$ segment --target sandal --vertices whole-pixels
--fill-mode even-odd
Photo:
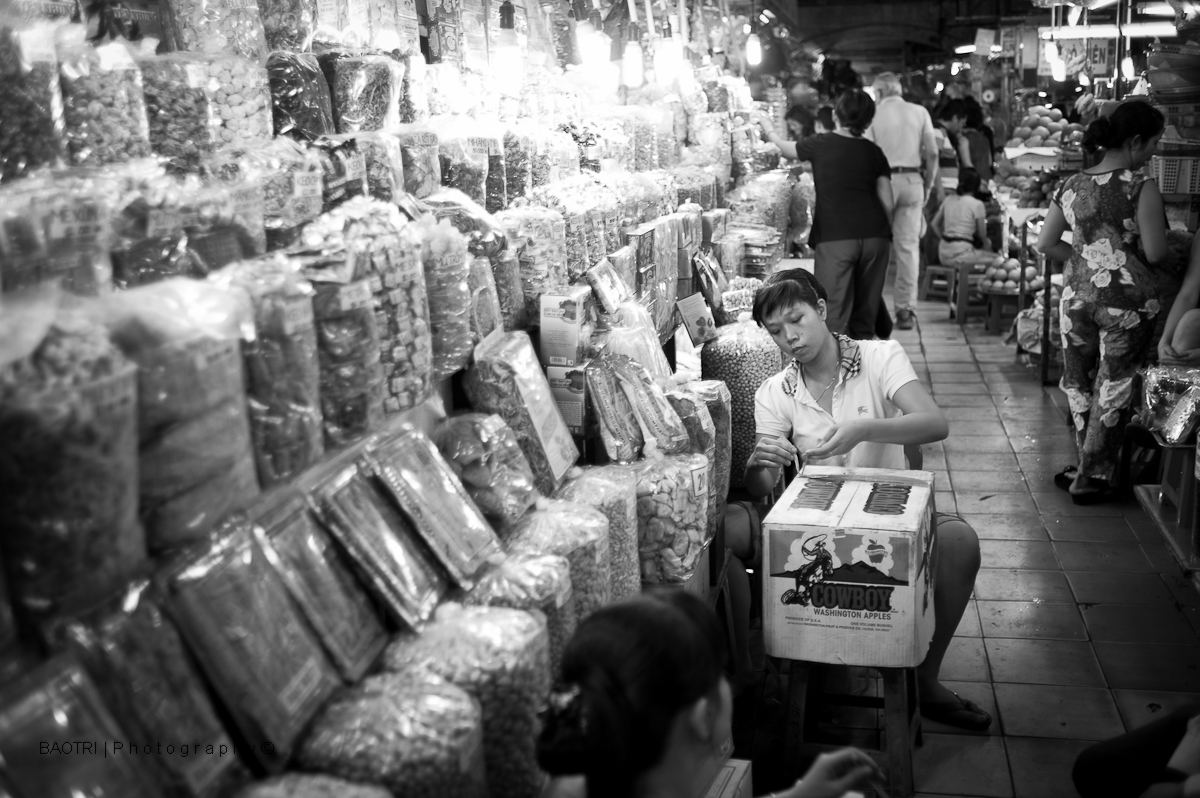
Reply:
[[[1054,475],[1053,480],[1055,486],[1061,490],[1068,491],[1073,484],[1078,473],[1078,466],[1067,466],[1060,472]]]
[[[920,713],[924,718],[947,725],[971,731],[985,731],[992,723],[992,717],[973,702],[954,693],[956,701],[952,703],[920,703]]]

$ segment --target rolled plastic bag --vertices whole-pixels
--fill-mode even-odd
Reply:
[[[625,302],[609,319],[610,328],[605,349],[614,355],[622,355],[644,366],[658,384],[665,385],[670,381],[672,371],[664,353],[651,314],[637,302]]]
[[[641,584],[639,551],[637,475],[634,469],[622,466],[587,466],[573,473],[556,498],[594,507],[604,513],[609,522],[609,532],[612,586],[611,601],[616,602],[638,595],[641,591]]]
[[[653,380],[645,367],[625,356],[605,352],[600,358],[610,361],[612,368],[642,430],[647,455],[682,453],[688,449],[688,433],[662,388]]]
[[[454,471],[475,504],[496,529],[503,534],[533,506],[539,496],[530,467],[513,432],[499,415],[469,413],[446,419],[434,432],[434,440],[450,468]]]
[[[592,507],[568,501],[544,499],[516,527],[508,542],[510,554],[525,554],[548,553],[566,557],[571,564],[571,580],[581,620],[611,602],[611,568],[608,521],[605,515]]]

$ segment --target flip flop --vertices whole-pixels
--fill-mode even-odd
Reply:
[[[1056,487],[1067,492],[1074,482],[1078,471],[1078,466],[1067,466],[1060,472],[1054,475],[1053,480]]]
[[[921,703],[920,710],[922,716],[930,720],[958,728],[973,731],[984,731],[991,725],[992,717],[973,702],[954,693],[955,702],[937,703]]]

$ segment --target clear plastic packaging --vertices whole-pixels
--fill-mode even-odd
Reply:
[[[373,604],[355,578],[350,564],[316,522],[302,492],[288,489],[267,496],[250,510],[256,536],[267,557],[322,643],[330,659],[346,681],[352,683],[362,678],[375,662],[387,643],[387,633]]]
[[[730,486],[730,472],[732,441],[732,419],[731,412],[732,402],[730,390],[723,382],[714,380],[697,380],[683,385],[681,390],[703,401],[713,424],[714,454],[709,485],[710,495],[716,501],[709,507],[715,507],[715,523],[719,524],[724,518]],[[710,528],[716,528],[710,521]]]
[[[6,181],[23,176],[36,167],[58,164],[65,155],[63,109],[54,43],[55,25],[49,22],[28,24],[5,14],[0,16],[0,107],[5,110],[0,116],[0,180]]]
[[[237,184],[246,181],[261,181],[265,198],[264,221],[269,243],[275,249],[282,242],[291,243],[298,231],[299,226],[319,216],[322,209],[323,182],[321,161],[316,153],[287,138],[281,137],[272,140],[226,147],[215,153],[209,164],[211,171],[223,181]]]
[[[633,296],[625,282],[608,259],[603,259],[595,266],[587,271],[585,275],[587,282],[591,287],[602,311],[610,314],[618,312],[623,304],[632,300]]]
[[[609,458],[618,463],[630,463],[640,457],[645,443],[640,427],[627,397],[622,389],[610,358],[600,358],[590,363],[586,370],[586,382],[591,395],[591,405],[597,420],[602,443]]]
[[[617,465],[583,467],[577,474],[574,470],[556,498],[591,506],[604,513],[609,522],[609,546],[611,566],[611,601],[616,602],[636,596],[641,592],[641,579],[639,547],[637,477],[635,468]]]
[[[538,206],[525,206],[496,213],[496,220],[506,231],[509,249],[518,253],[525,298],[526,312],[535,319],[539,311],[539,298],[542,293],[567,286],[567,231],[562,215],[556,211]]]
[[[25,305],[6,302],[0,336],[0,467],[6,475],[0,501],[6,534],[0,536],[0,558],[8,571],[9,592],[18,617],[33,623],[90,606],[91,601],[121,586],[146,560],[145,539],[137,517],[138,491],[137,372],[109,341],[105,328],[58,309],[52,294]]]
[[[485,257],[475,257],[470,260],[468,284],[471,294],[470,326],[473,346],[479,343],[495,330],[504,329],[503,318],[496,285],[490,260]]]
[[[271,53],[266,63],[272,102],[272,107],[275,135],[293,133],[307,137],[325,136],[335,132],[330,90],[316,57],[312,53],[276,51]]]
[[[392,503],[383,497],[353,463],[342,458],[331,463],[303,481],[312,505],[325,526],[349,554],[376,597],[395,621],[417,629],[429,618],[448,587],[447,579],[409,524]]]
[[[358,784],[382,785],[393,795],[415,798],[488,798],[484,768],[480,703],[464,690],[428,672],[420,669],[400,674],[387,673],[372,676],[336,697],[318,718],[298,751],[296,762],[301,769],[332,774]]]
[[[383,787],[354,783],[330,776],[317,774],[287,773],[247,786],[235,794],[234,798],[392,798],[392,793]]]
[[[433,130],[423,125],[402,125],[396,133],[401,149],[405,191],[418,199],[423,199],[437,191],[442,182],[438,136]]]
[[[590,506],[562,500],[540,499],[535,510],[527,514],[514,528],[508,541],[509,553],[514,554],[555,554],[567,558],[570,564],[572,587],[581,620],[611,602],[611,568],[608,519],[602,512]]]
[[[390,55],[406,67],[400,111],[400,116],[402,124],[413,124],[427,121],[430,117],[428,65],[423,54],[418,47],[414,46],[404,53],[392,52]],[[416,18],[416,7],[414,3],[410,8],[409,18]],[[401,10],[400,17],[407,16]]]
[[[469,590],[489,558],[501,552],[500,542],[432,441],[421,432],[406,425],[398,433],[371,444],[366,458],[376,476],[412,522],[422,538],[460,587]]]
[[[435,430],[434,439],[442,455],[478,508],[503,535],[537,501],[538,493],[530,467],[513,432],[499,416],[472,413],[449,418]]]
[[[520,254],[513,249],[517,246],[511,244],[502,252],[490,257],[490,263],[495,284],[503,329],[509,331],[528,328],[530,321],[530,313],[526,306],[526,299],[522,279],[522,266]]]
[[[380,55],[362,55],[339,59],[335,65],[334,79],[331,85],[338,133],[395,129],[400,123],[400,103],[405,67],[393,59]]]
[[[439,143],[439,154],[442,185],[461,191],[474,202],[485,205],[487,201],[487,186],[490,156],[500,145],[498,140],[490,137],[472,135],[475,121],[464,117],[447,117],[436,120]]]
[[[646,461],[638,473],[639,542],[643,584],[677,584],[687,582],[694,573],[703,551],[711,541],[708,532],[708,464],[706,456],[695,454],[683,454]]]
[[[443,187],[420,203],[431,210],[440,219],[446,219],[467,238],[468,251],[474,256],[489,257],[502,253],[507,247],[507,233],[495,217],[490,214],[478,203],[460,191]]]
[[[170,49],[189,52],[218,54],[222,55],[231,53],[261,63],[267,55],[266,38],[257,3],[243,2],[236,0],[165,0],[163,17],[164,33]]]
[[[83,25],[70,25],[60,38],[58,51],[64,125],[69,163],[73,165],[89,166],[126,162],[150,155],[149,133],[142,75],[124,41],[112,41],[96,46],[85,41],[87,31]]]
[[[529,338],[523,331],[494,335],[475,349],[473,366],[466,373],[463,384],[473,408],[479,412],[498,414],[516,434],[534,475],[537,488],[544,494],[550,495],[560,486],[567,471],[578,459],[579,453],[552,395]]]
[[[404,175],[400,144],[393,133],[382,131],[365,131],[345,136],[337,135],[329,137],[334,142],[354,138],[365,162],[367,186],[368,193],[372,198],[391,203],[399,199],[404,193]]]
[[[232,749],[232,743],[212,704],[207,689],[181,639],[156,602],[147,581],[138,580],[111,602],[66,627],[66,637],[94,682],[106,705],[114,712],[133,741],[150,741],[177,749],[200,746],[195,756],[142,756],[139,749],[136,758],[147,763],[168,798],[216,798],[250,779],[250,775],[237,758],[205,753],[206,747]],[[131,749],[122,758],[135,756]]]
[[[283,257],[235,264],[209,277],[216,283],[245,290],[254,306],[256,337],[242,344],[251,431],[260,483],[265,488],[291,480],[323,457],[324,443],[320,400],[320,373],[311,285],[300,276],[298,266]]]
[[[266,46],[273,51],[290,51],[298,54],[307,52],[310,48],[318,23],[317,14],[319,5],[317,0],[258,0],[258,8],[264,32]]]
[[[600,358],[609,362],[641,428],[647,456],[658,454],[679,454],[689,449],[689,439],[687,430],[669,402],[663,390],[654,380],[646,368],[639,363],[623,355],[604,353]]]
[[[476,697],[482,708],[484,757],[489,796],[496,798],[523,798],[540,795],[547,778],[537,765],[536,740],[540,727],[539,714],[550,693],[549,639],[545,619],[541,614],[494,606],[462,606],[451,603],[439,609],[435,620],[419,635],[402,635],[385,652],[385,668],[391,671],[425,670],[449,681]]]
[[[610,328],[606,346],[607,352],[626,356],[633,361],[643,365],[657,382],[665,385],[670,379],[672,373],[649,312],[636,302],[626,302],[610,317]]]
[[[321,162],[323,175],[322,211],[327,213],[342,204],[356,197],[366,197],[367,190],[365,161],[358,149],[357,142],[353,137],[344,137],[339,141],[333,141],[328,138],[323,137],[304,143],[307,148],[316,152]]]
[[[1149,428],[1171,443],[1178,444],[1187,438],[1198,414],[1195,399],[1189,396],[1190,391],[1200,385],[1200,369],[1180,366],[1151,366],[1143,370],[1143,418]]]
[[[415,223],[414,231],[421,241],[421,255],[428,295],[430,324],[433,342],[433,371],[435,379],[444,379],[465,367],[470,359],[472,344],[470,324],[471,296],[468,282],[470,265],[466,238],[446,219],[435,221],[426,217]]]
[[[5,684],[0,694],[0,753],[5,759],[4,782],[20,795],[41,798],[75,798],[82,795],[111,795],[126,798],[150,798],[158,794],[152,777],[133,756],[63,755],[48,761],[43,746],[58,754],[64,747],[75,752],[81,741],[96,743],[128,739],[127,733],[110,714],[92,681],[72,656],[60,656]]]
[[[693,393],[681,389],[668,392],[666,396],[671,406],[678,414],[687,431],[690,443],[688,449],[690,453],[701,454],[706,457],[709,467],[707,479],[708,489],[708,538],[712,539],[723,516],[720,512],[718,490],[716,483],[716,449],[718,444],[715,424],[705,401]]]
[[[338,687],[340,681],[243,518],[234,518],[200,551],[177,562],[160,575],[167,595],[166,608],[246,741],[269,741],[273,746],[257,745],[251,754],[269,773],[283,769],[301,732]]]
[[[527,131],[516,127],[509,127],[503,133],[503,144],[505,153],[506,187],[507,200],[510,205],[519,198],[528,196],[533,189],[532,178],[532,162],[533,156],[532,141]]]

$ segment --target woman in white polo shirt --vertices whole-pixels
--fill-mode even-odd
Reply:
[[[815,279],[800,269],[773,275],[756,295],[753,319],[767,330],[791,363],[758,389],[756,407],[757,445],[747,465],[745,484],[751,495],[766,496],[776,485],[784,468],[798,461],[856,467],[907,469],[904,448],[946,439],[950,429],[940,409],[919,381],[900,344],[884,340],[858,341],[829,332],[825,322],[827,310]],[[938,681],[940,666],[968,603],[980,563],[979,542],[974,530],[958,517],[937,514],[935,630],[927,657],[917,669],[923,716],[966,729],[981,730],[990,726],[991,717],[976,705],[956,695]]]

